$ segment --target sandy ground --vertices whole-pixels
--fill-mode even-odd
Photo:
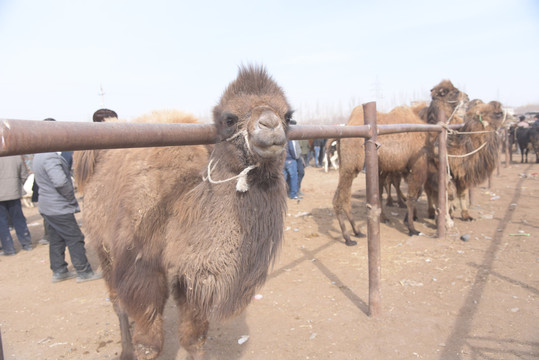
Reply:
[[[306,196],[300,201],[289,201],[284,246],[268,281],[257,297],[242,315],[225,323],[212,325],[206,345],[207,358],[212,359],[476,359],[539,359],[539,176],[539,164],[514,164],[500,169],[500,175],[493,178],[490,189],[486,184],[476,189],[472,215],[477,219],[471,223],[457,220],[444,241],[433,237],[436,224],[426,218],[426,198],[419,200],[417,229],[426,235],[409,237],[402,223],[404,209],[388,207],[391,223],[381,225],[382,265],[382,314],[375,318],[368,316],[367,240],[360,238],[356,247],[344,246],[331,202],[338,180],[337,172],[308,167],[302,188]],[[102,280],[80,284],[72,280],[52,285],[47,245],[37,245],[32,252],[20,252],[14,257],[0,257],[0,327],[5,359],[117,359],[121,350],[119,326]],[[176,339],[176,308],[169,300],[165,313],[165,347],[160,359],[183,359],[187,356]],[[365,176],[360,174],[353,187],[353,210],[365,233]],[[24,208],[35,245],[42,235],[42,220],[36,209]],[[94,251],[88,246],[89,259],[97,270],[98,264]],[[459,239],[464,234],[470,234],[470,240],[466,242]]]

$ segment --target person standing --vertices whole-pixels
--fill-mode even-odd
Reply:
[[[321,150],[323,149],[324,143],[324,139],[315,139],[313,143],[314,150],[315,156],[314,154],[315,160],[315,167],[317,167],[317,168],[321,166],[320,157],[321,159]]]
[[[6,157],[0,157],[0,238],[4,255],[8,256],[16,254],[13,241],[9,227],[9,219],[11,219],[16,232],[17,238],[21,245],[22,249],[28,251],[32,250],[32,245],[31,236],[27,226],[26,219],[22,211],[21,200],[23,193],[23,186],[29,174],[28,170],[21,156],[8,156]]]
[[[118,118],[118,116],[116,112],[112,110],[104,108],[97,110],[93,115],[93,122],[104,122],[107,120],[105,119],[114,118]]]
[[[293,140],[289,140],[286,149],[286,153],[285,166],[283,171],[288,187],[288,194],[290,199],[296,199],[298,200],[303,198],[298,194],[299,189],[298,184],[298,165],[297,159],[301,157],[300,152],[298,152]]]
[[[310,158],[310,147],[309,140],[299,140],[300,145],[301,149],[301,155],[304,161],[304,167],[308,167],[309,166]]]
[[[298,181],[298,196],[303,196],[304,194],[301,190],[301,185],[305,174],[305,170],[306,164],[305,166],[304,158],[302,154],[302,150],[300,142],[294,139],[295,151],[297,154],[301,154],[296,158],[297,163]]]
[[[103,275],[94,272],[86,256],[84,237],[79,227],[74,214],[81,211],[74,194],[74,190],[69,167],[67,162],[58,152],[35,154],[33,162],[33,169],[36,181],[39,187],[39,197],[38,208],[45,221],[48,233],[50,265],[53,274],[52,279],[53,283],[77,277],[77,282],[82,282],[100,279]],[[77,273],[69,272],[65,258],[65,250],[68,246],[72,264]]]

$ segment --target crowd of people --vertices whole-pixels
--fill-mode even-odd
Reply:
[[[322,166],[322,161],[324,154],[324,150],[327,139],[316,139],[312,140],[289,140],[286,149],[286,157],[283,171],[288,190],[288,195],[290,199],[297,200],[303,199],[304,194],[301,190],[301,185],[305,172],[305,168],[311,165],[310,164],[311,160],[314,160],[314,166],[318,168]]]
[[[72,177],[73,151],[36,153],[29,168],[22,156],[14,156],[0,157],[0,227],[1,255],[8,256],[16,256],[16,251],[11,233],[12,226],[23,251],[30,251],[34,248],[26,220],[22,210],[21,201],[23,194],[23,186],[30,173],[34,174],[32,202],[37,203],[39,212],[43,218],[44,230],[44,237],[37,243],[49,246],[49,259],[52,272],[52,282],[55,283],[73,278],[79,283],[100,279],[102,275],[93,271],[86,255],[84,236],[74,215],[80,211],[80,206],[76,198]],[[108,118],[118,118],[117,114],[113,111],[108,109],[99,109],[93,115],[93,122],[102,122]],[[69,271],[65,256],[66,248],[68,249],[72,265],[75,271]],[[52,118],[47,118],[43,121],[56,121]]]

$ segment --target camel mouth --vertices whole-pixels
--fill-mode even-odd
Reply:
[[[284,145],[278,144],[273,144],[275,145],[265,146],[259,146],[253,145],[252,150],[259,156],[264,159],[272,159],[278,157],[283,153],[285,149]]]
[[[271,159],[281,155],[285,149],[287,142],[286,134],[281,126],[272,130],[259,128],[252,132],[249,141],[253,152],[264,159]]]
[[[273,111],[265,110],[259,115],[255,126],[250,133],[250,137],[249,141],[251,145],[251,150],[263,159],[272,159],[280,156],[283,152],[287,143],[287,139],[283,124],[278,116]]]

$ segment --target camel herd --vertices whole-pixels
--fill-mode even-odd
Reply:
[[[88,240],[97,251],[112,303],[120,322],[122,349],[120,359],[156,359],[163,346],[163,313],[166,300],[171,293],[179,311],[179,341],[192,359],[201,359],[210,321],[221,320],[238,314],[249,304],[257,288],[263,285],[282,241],[287,203],[287,191],[282,172],[287,135],[293,113],[284,93],[263,67],[248,66],[240,68],[237,78],[229,84],[213,111],[213,120],[221,140],[214,145],[84,151],[75,154],[75,174],[79,188],[84,194],[83,219]],[[503,124],[504,116],[500,103],[468,102],[468,97],[446,80],[432,89],[430,106],[401,107],[376,115],[379,124],[414,124],[437,123],[438,109],[444,109],[451,123],[464,123],[462,132],[449,134],[448,147],[452,183],[457,197],[462,198],[466,189],[483,181],[493,170],[497,160],[498,139],[495,132]],[[437,173],[436,134],[417,132],[379,136],[380,184],[393,183],[398,192],[401,178],[408,183],[406,224],[411,235],[418,233],[414,226],[416,202],[423,189],[435,204],[437,187],[429,179]],[[333,204],[346,244],[355,245],[346,229],[345,220],[349,221],[355,236],[363,235],[351,215],[351,186],[353,180],[363,168],[365,157],[362,138],[338,140],[339,180]],[[151,114],[138,120],[187,123],[197,121],[184,113],[169,111]],[[363,115],[361,107],[355,107],[347,125],[363,125]],[[471,219],[463,203],[463,219]]]
[[[438,111],[443,110],[448,117],[447,124],[462,124],[462,128],[456,132],[450,132],[447,140],[448,158],[450,174],[448,187],[451,197],[456,196],[460,201],[463,220],[472,220],[467,207],[466,190],[478,185],[489,177],[497,164],[500,142],[497,131],[507,119],[500,103],[494,100],[486,104],[479,100],[469,101],[468,96],[455,87],[450,81],[444,80],[431,90],[431,104],[412,107],[400,106],[387,113],[377,113],[377,124],[438,124]],[[437,149],[438,133],[410,132],[379,136],[378,165],[380,173],[380,193],[385,185],[389,191],[391,183],[396,188],[399,199],[404,198],[399,189],[400,179],[404,179],[408,185],[406,200],[407,212],[404,219],[410,236],[420,234],[413,225],[416,214],[415,204],[423,189],[427,195],[429,217],[434,218],[438,193],[438,156]],[[350,223],[354,236],[363,236],[351,213],[351,188],[353,180],[363,168],[365,157],[363,139],[353,139],[341,139],[338,146],[340,166],[338,186],[333,199],[333,205],[346,245],[354,245],[358,242],[352,240],[346,226],[346,219]],[[364,125],[363,108],[358,106],[353,110],[347,125]],[[382,209],[381,219],[386,221],[387,217]]]

